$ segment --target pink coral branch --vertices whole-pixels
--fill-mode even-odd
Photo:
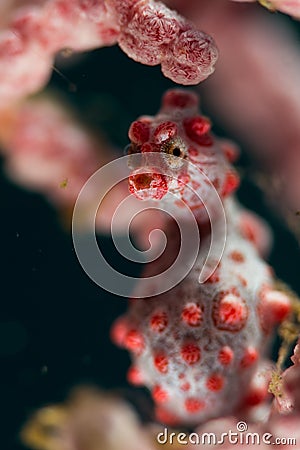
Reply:
[[[206,34],[195,29],[193,25],[165,6],[152,0],[139,0],[122,2],[114,0],[84,1],[50,0],[35,4],[29,2],[13,11],[7,10],[8,23],[0,33],[0,56],[1,66],[0,83],[1,87],[0,96],[2,104],[39,90],[49,79],[55,53],[66,48],[76,51],[83,51],[114,44],[118,42],[122,49],[132,58],[144,64],[151,65],[162,64],[163,73],[177,83],[188,84],[196,84],[208,77],[213,71],[218,54],[214,41]]]

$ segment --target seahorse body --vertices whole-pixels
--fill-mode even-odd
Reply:
[[[129,190],[141,199],[153,198],[160,202],[171,201],[174,208],[178,207],[176,197],[184,200],[194,212],[200,231],[209,239],[206,226],[207,217],[202,204],[209,200],[210,186],[197,177],[197,170],[202,170],[217,191],[222,200],[227,220],[227,237],[225,249],[217,268],[205,283],[199,284],[198,280],[201,267],[199,258],[186,278],[171,290],[150,298],[130,300],[128,312],[115,323],[112,332],[113,341],[132,352],[133,365],[128,374],[129,381],[137,385],[145,385],[150,389],[156,405],[157,420],[168,423],[196,424],[212,418],[234,413],[240,410],[256,405],[265,400],[267,393],[267,379],[257,376],[264,365],[272,330],[290,313],[290,303],[288,297],[275,289],[272,271],[259,255],[265,251],[267,233],[262,222],[241,207],[232,196],[238,185],[238,177],[231,165],[236,153],[236,147],[214,137],[210,132],[210,121],[198,113],[198,98],[190,91],[172,90],[165,94],[161,111],[154,117],[143,117],[133,123],[129,131],[131,142],[129,153],[157,152],[163,156],[163,162],[176,175],[175,179],[149,166],[145,177],[142,167],[134,169],[129,181]],[[170,243],[162,257],[146,266],[143,276],[148,276],[161,271],[177,252],[180,242],[174,221],[166,220],[165,231]],[[199,195],[191,195],[187,187],[191,184]],[[194,164],[186,168],[186,159]],[[212,220],[218,220],[217,214]],[[167,196],[171,192],[176,195]]]

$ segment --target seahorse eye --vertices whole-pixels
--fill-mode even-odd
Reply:
[[[182,152],[180,148],[179,147],[175,147],[172,151],[173,156],[177,156],[178,157],[182,156]]]
[[[162,150],[165,154],[172,156],[178,157],[183,159],[187,157],[187,149],[183,141],[178,137],[175,138],[170,140],[163,145]],[[178,165],[178,160],[177,163]]]
[[[165,159],[170,168],[174,169],[178,169],[183,166],[183,161],[187,156],[187,148],[181,138],[177,137],[170,140],[165,143],[164,144],[161,149],[163,153]]]

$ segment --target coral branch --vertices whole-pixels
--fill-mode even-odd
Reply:
[[[71,2],[67,0],[48,0],[35,5],[29,2],[13,11],[7,11],[7,23],[0,32],[0,56],[1,66],[0,83],[1,87],[0,96],[2,105],[19,97],[33,93],[47,83],[52,69],[54,55],[59,51],[66,48],[75,51],[83,51],[119,43],[122,49],[132,58],[144,64],[151,65],[162,64],[163,73],[177,83],[188,84],[196,84],[208,77],[213,72],[218,53],[213,39],[203,32],[197,31],[193,25],[161,3],[150,0],[121,1],[111,0],[88,1],[78,0]]]

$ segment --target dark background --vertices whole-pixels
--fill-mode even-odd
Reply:
[[[111,324],[126,308],[126,301],[104,292],[89,279],[80,267],[73,249],[70,233],[62,228],[56,210],[39,194],[26,191],[10,182],[1,171],[0,178],[1,233],[0,257],[1,262],[0,345],[1,368],[0,373],[0,399],[2,412],[1,429],[1,448],[8,450],[23,449],[17,434],[25,420],[35,408],[63,400],[74,385],[81,383],[93,383],[102,388],[118,390],[135,405],[142,417],[151,418],[149,397],[146,391],[133,389],[127,385],[125,375],[130,362],[127,352],[118,349],[110,342],[109,331]],[[122,150],[127,144],[127,130],[131,121],[141,114],[155,114],[159,106],[162,93],[174,84],[163,77],[157,67],[145,67],[130,60],[116,47],[91,52],[77,58],[76,64],[66,61],[57,65],[68,81],[55,71],[49,87],[57,89],[78,113],[82,120],[105,133],[110,141]],[[299,266],[299,251],[297,243],[266,205],[262,194],[246,175],[238,195],[243,203],[266,218],[271,225],[275,236],[270,262],[275,268],[277,275],[300,293]],[[139,268],[129,265],[115,252],[109,237],[98,236],[119,269],[135,273]],[[244,171],[251,171],[251,163],[244,152],[238,164]],[[214,130],[217,134],[226,135],[226,131],[216,124]],[[203,110],[209,115],[209,108],[204,103]]]

